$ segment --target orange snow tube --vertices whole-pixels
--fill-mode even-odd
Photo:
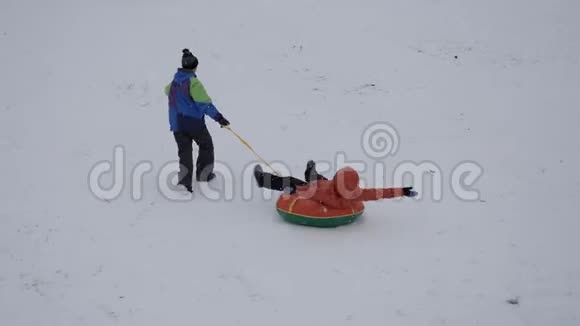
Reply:
[[[326,207],[319,202],[314,200],[301,198],[294,194],[282,194],[277,202],[277,210],[283,219],[290,223],[318,227],[335,227],[351,223],[361,216],[364,211],[364,206],[362,202],[357,203],[348,209],[339,209]]]

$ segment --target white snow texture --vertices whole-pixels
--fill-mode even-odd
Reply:
[[[164,325],[460,325],[580,325],[580,175],[580,129],[580,2],[573,0],[318,0],[207,0],[79,1],[1,0],[0,11],[0,326]],[[353,224],[329,230],[286,224],[275,211],[277,193],[260,191],[243,174],[255,164],[255,157],[229,132],[208,119],[220,168],[229,167],[234,176],[220,177],[210,184],[220,196],[233,184],[233,196],[216,200],[206,197],[198,184],[192,200],[167,200],[156,181],[165,164],[177,160],[177,149],[167,120],[167,99],[163,93],[180,63],[182,49],[188,47],[200,60],[198,75],[214,102],[235,128],[265,159],[284,163],[299,178],[308,159],[333,162],[338,154],[368,167],[360,172],[368,187],[376,185],[373,165],[385,165],[384,186],[401,185],[392,177],[397,166],[427,162],[433,167],[422,186],[407,176],[403,183],[416,185],[423,198],[369,202],[364,216]],[[98,162],[111,161],[117,144],[125,148],[124,183],[120,196],[102,201],[89,190],[89,172]],[[386,122],[396,130],[400,139],[395,155],[376,158],[364,152],[360,135],[376,122]],[[471,186],[480,196],[470,202],[457,197],[450,188],[454,168],[463,162],[475,162],[484,172]],[[144,175],[141,199],[133,199],[131,171],[147,160],[152,170]],[[435,199],[432,178],[442,179],[440,201]],[[112,172],[99,178],[104,188],[113,185]],[[328,168],[329,176],[348,161]],[[241,191],[253,191],[249,200]]]

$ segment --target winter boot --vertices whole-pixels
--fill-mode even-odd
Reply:
[[[209,182],[215,178],[216,177],[215,173],[211,172],[205,177],[200,176],[196,176],[196,180],[199,182]]]
[[[256,180],[258,187],[262,188],[264,184],[264,178],[263,171],[262,167],[258,164],[254,167],[254,176]]]

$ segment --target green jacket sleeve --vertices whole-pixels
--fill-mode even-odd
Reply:
[[[168,96],[170,91],[171,85],[171,83],[167,85],[164,90],[166,96]]]
[[[191,79],[190,88],[190,94],[192,98],[195,102],[206,104],[206,103],[210,103],[213,101],[212,100],[207,93],[204,86],[203,85],[197,78],[193,78]]]
[[[218,121],[222,115],[212,102],[212,99],[208,95],[203,85],[197,78],[193,77],[190,81],[190,94],[192,98],[197,104],[198,108],[205,114],[209,116],[216,121]]]

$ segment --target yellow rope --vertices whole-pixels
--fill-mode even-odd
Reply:
[[[272,170],[276,175],[281,176],[281,174],[276,170],[255,151],[249,143],[245,140],[236,132],[229,126],[225,126],[224,128],[230,131],[233,135],[239,139],[241,143],[247,147],[258,159]]]

